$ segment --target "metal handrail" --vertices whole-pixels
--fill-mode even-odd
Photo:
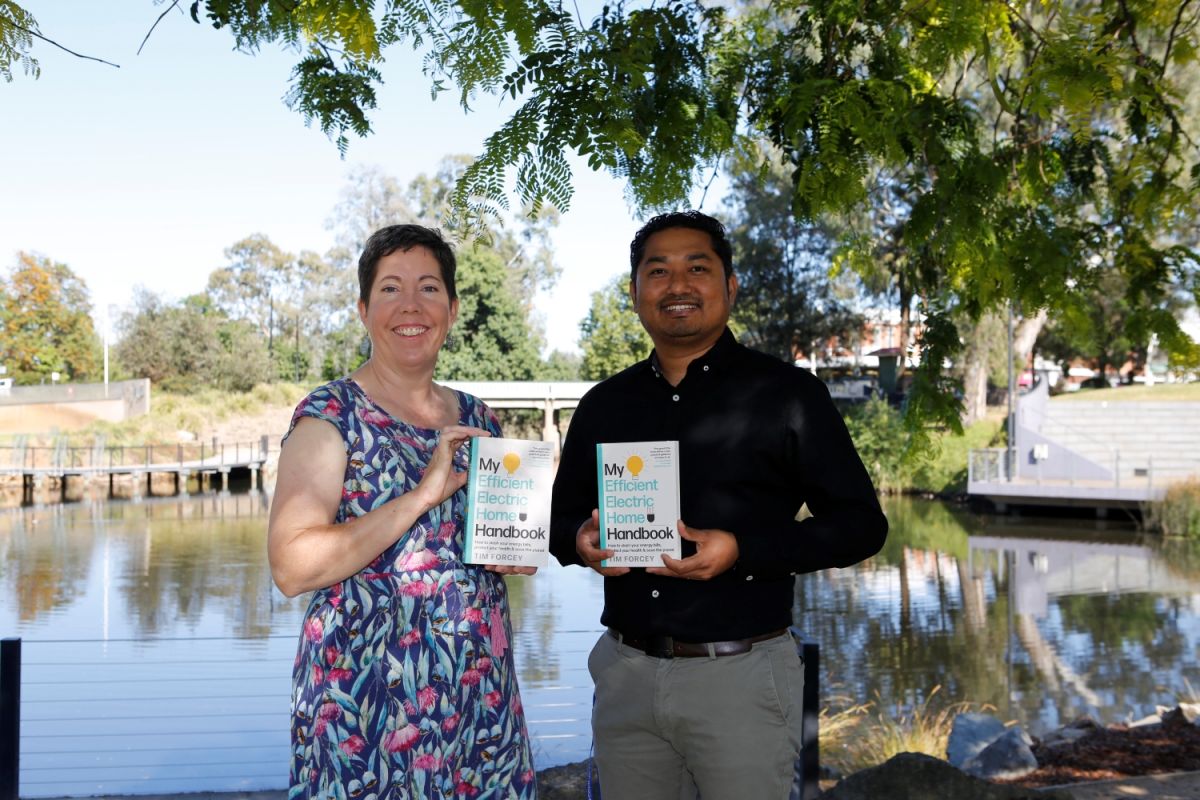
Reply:
[[[69,447],[61,440],[50,446],[28,446],[23,443],[0,445],[0,472],[47,470],[58,470],[74,472],[119,472],[131,469],[149,470],[155,467],[193,466],[199,469],[228,466],[238,466],[267,460],[270,452],[269,441],[220,443],[199,442],[195,443],[124,445],[96,445]],[[12,454],[6,458],[5,452]]]

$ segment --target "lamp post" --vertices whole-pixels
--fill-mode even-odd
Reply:
[[[1008,306],[1007,329],[1007,373],[1008,377],[1007,396],[1007,417],[1006,456],[1005,473],[1008,481],[1012,482],[1015,463],[1014,455],[1015,439],[1014,399],[1015,393],[1014,358],[1014,332],[1013,305],[1010,299]]]

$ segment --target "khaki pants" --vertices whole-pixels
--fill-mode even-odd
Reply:
[[[603,800],[692,800],[698,796],[703,800],[787,800],[793,781],[793,769],[801,746],[803,667],[790,634],[755,644],[750,652],[734,656],[658,659],[622,644],[605,632],[593,648],[588,661],[596,692],[592,721],[595,750]]]

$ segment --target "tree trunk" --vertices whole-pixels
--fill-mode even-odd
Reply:
[[[980,420],[986,415],[986,401],[988,376],[987,353],[986,348],[975,346],[978,342],[972,342],[963,353],[966,357],[963,373],[963,382],[964,402],[962,420],[964,427]]]
[[[1014,336],[1014,354],[1021,365],[1028,365],[1029,359],[1036,341],[1048,318],[1048,310],[1043,308],[1031,317],[1022,318],[1016,326]]]
[[[986,416],[989,355],[995,347],[1007,349],[1007,335],[995,336],[991,329],[998,325],[1002,331],[1006,329],[1006,320],[1000,318],[1000,312],[988,312],[972,330],[963,353],[963,381],[964,403],[962,422],[966,427]],[[1014,329],[1014,357],[1021,364],[1027,363],[1037,337],[1048,318],[1046,310],[1040,310],[1034,315],[1020,320]]]

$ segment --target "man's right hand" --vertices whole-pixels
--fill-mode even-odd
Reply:
[[[598,509],[594,509],[589,519],[580,526],[576,536],[576,546],[577,552],[586,566],[607,577],[613,577],[625,574],[630,571],[630,567],[601,567],[601,561],[614,555],[612,551],[599,548],[600,532],[599,528]]]

